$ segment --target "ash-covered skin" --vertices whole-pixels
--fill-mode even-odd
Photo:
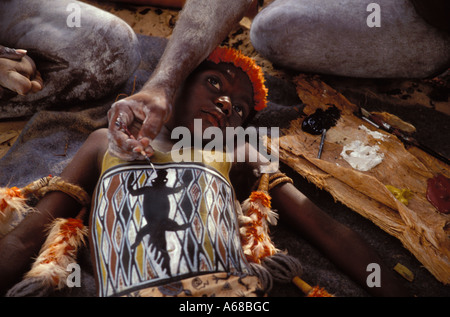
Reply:
[[[30,0],[0,1],[0,45],[16,49],[26,49],[28,57],[34,61],[43,81],[43,89],[23,96],[10,92],[0,99],[0,118],[28,116],[39,110],[54,107],[63,108],[76,103],[103,97],[125,82],[141,62],[137,38],[134,32],[125,22],[111,14],[79,1],[75,3],[80,13],[80,26],[71,26],[67,23],[68,15],[72,12],[67,10],[69,4],[75,2],[66,0],[56,0],[40,2]]]

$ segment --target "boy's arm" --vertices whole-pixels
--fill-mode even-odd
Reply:
[[[367,243],[354,231],[342,224],[338,222],[316,206],[290,183],[285,183],[275,187],[271,190],[272,202],[273,206],[280,214],[280,219],[288,223],[308,241],[316,247],[329,259],[346,274],[358,283],[370,293],[375,296],[408,296],[407,292],[403,288],[397,280],[392,271],[385,267],[381,259],[372,247]],[[366,281],[368,276],[367,267],[370,263],[376,263],[380,265],[381,271],[381,287],[377,287],[369,288]]]
[[[33,259],[37,256],[40,249],[46,238],[46,230],[48,226],[55,218],[60,218],[75,217],[81,209],[81,205],[75,200],[69,196],[61,192],[51,192],[42,198],[39,202],[36,207],[38,211],[31,214],[27,217],[10,233],[0,240],[0,295],[4,295],[4,293],[16,283],[20,281],[24,274],[29,270]],[[60,175],[65,181],[78,185],[85,189],[88,193],[92,193],[99,174],[99,164],[101,161],[101,155],[107,147],[106,130],[93,133],[79,150],[72,160]]]

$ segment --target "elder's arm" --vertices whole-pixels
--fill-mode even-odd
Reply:
[[[124,159],[131,160],[136,159],[143,149],[149,155],[154,154],[149,141],[157,136],[162,126],[171,117],[174,98],[177,90],[192,71],[209,55],[211,51],[223,41],[232,29],[244,15],[251,4],[252,0],[210,0],[206,1],[198,0],[189,0],[185,4],[165,50],[153,74],[140,91],[134,95],[116,102],[112,107],[108,115],[110,122],[109,130],[110,134],[110,149],[112,153]],[[120,114],[123,122],[131,131],[135,131],[135,139],[131,138],[120,130],[115,124]]]

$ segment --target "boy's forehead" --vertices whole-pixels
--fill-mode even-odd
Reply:
[[[234,71],[229,67],[227,68],[225,69],[227,70],[225,70],[228,75],[230,75],[231,78],[234,78],[236,74],[235,71]]]
[[[206,68],[203,69],[206,71],[217,71],[223,74],[226,79],[231,83],[238,83],[239,87],[245,91],[250,96],[251,100],[248,101],[253,102],[253,86],[251,81],[246,72],[241,69],[230,63],[222,63],[216,64],[208,61],[206,64]]]
[[[230,79],[235,79],[238,74],[242,75],[238,77],[244,78],[249,81],[250,81],[246,73],[242,70],[234,65],[230,63],[222,63],[216,64],[211,62],[207,62],[206,61],[204,70],[213,70],[221,72],[225,75],[230,77]]]

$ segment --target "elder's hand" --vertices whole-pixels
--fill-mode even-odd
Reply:
[[[26,55],[26,51],[18,49],[18,50],[0,46],[0,98],[4,87],[20,95],[25,95],[29,93],[34,93],[43,89],[43,81],[40,74],[37,70],[34,62],[30,57]]]
[[[144,159],[143,153],[144,151],[146,156],[151,156],[154,152],[150,142],[157,136],[165,122],[170,118],[172,107],[170,100],[164,89],[152,88],[148,88],[128,97],[114,103],[108,113],[109,127],[108,126],[109,148],[111,154],[128,161],[139,159]]]

